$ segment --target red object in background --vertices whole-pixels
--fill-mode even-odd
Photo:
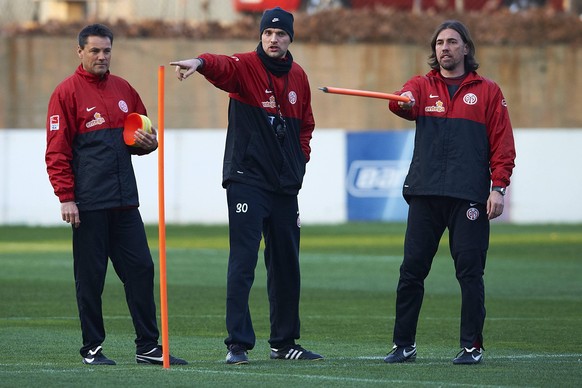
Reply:
[[[294,12],[305,8],[310,1],[304,0],[233,0],[233,4],[235,11],[243,13],[261,13],[265,10],[279,6],[287,11]],[[345,0],[336,2],[347,8],[357,9],[378,7],[378,6],[391,8],[403,11],[412,11],[415,4],[415,0]],[[491,10],[509,6],[510,1],[506,0],[463,0],[462,6],[464,11],[477,11],[485,9]],[[432,9],[438,12],[455,10],[457,5],[455,0],[421,0],[415,5],[420,6],[421,10],[427,10]],[[544,5],[552,9],[560,11],[564,11],[564,0],[526,0],[532,6],[539,5]]]
[[[278,6],[288,11],[292,12],[298,10],[301,4],[301,0],[233,0],[234,5],[234,9],[238,12],[258,12],[262,13],[265,9],[269,9],[274,8]]]
[[[414,0],[351,0],[351,7],[355,9],[373,7],[377,6],[388,7],[400,10],[412,10],[414,5]],[[455,10],[455,0],[421,0],[420,5],[423,10],[429,9],[446,10]],[[465,10],[479,10],[484,8],[492,0],[472,0],[470,1],[464,1],[463,5]],[[495,0],[498,6],[502,5],[502,0]]]

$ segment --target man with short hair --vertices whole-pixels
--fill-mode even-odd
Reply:
[[[123,131],[125,118],[132,112],[147,116],[146,108],[136,90],[125,80],[111,74],[109,70],[112,51],[113,34],[109,28],[100,24],[91,24],[79,32],[77,53],[81,63],[73,74],[60,83],[53,92],[48,105],[46,162],[49,179],[60,202],[62,219],[72,225],[75,286],[83,341],[80,353],[86,365],[115,365],[114,361],[106,357],[102,351],[105,333],[102,311],[102,296],[109,257],[124,286],[127,302],[136,334],[136,363],[163,364],[162,348],[158,343],[159,333],[156,320],[156,308],[154,298],[154,267],[139,209],[138,191],[130,155],[144,155],[156,150],[158,145],[155,128],[149,133],[140,128],[134,135],[135,147],[124,144]],[[169,355],[170,363],[176,365],[188,363],[184,360]]]
[[[229,118],[223,167],[223,186],[226,190],[229,216],[230,251],[227,278],[226,324],[228,333],[225,343],[228,349],[226,360],[228,364],[248,364],[248,351],[254,348],[256,339],[249,308],[249,296],[253,281],[262,234],[264,235],[271,331],[269,340],[272,359],[303,360],[316,360],[324,357],[303,348],[295,342],[300,336],[299,306],[300,294],[299,246],[300,224],[297,196],[302,184],[307,162],[310,156],[310,142],[315,125],[312,112],[310,86],[305,72],[294,60],[288,48],[293,40],[293,15],[278,7],[264,12],[260,24],[260,42],[255,51],[229,56],[205,53],[194,59],[171,62],[176,68],[177,77],[181,81],[198,71],[215,86],[230,93]]]

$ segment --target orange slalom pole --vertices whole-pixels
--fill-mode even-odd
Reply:
[[[165,217],[164,173],[164,88],[164,66],[160,66],[158,72],[158,196],[159,218],[159,255],[160,279],[161,326],[163,355],[163,368],[170,368],[169,356],[170,352],[169,345],[168,322],[167,293],[166,270],[166,240]]]
[[[331,87],[321,87],[319,89],[326,93],[338,94],[375,98],[392,100],[404,102],[406,103],[410,101],[409,97],[394,94],[378,92],[362,90]]]

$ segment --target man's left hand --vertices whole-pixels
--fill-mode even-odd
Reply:
[[[487,201],[487,214],[489,220],[493,219],[499,216],[503,213],[504,205],[504,196],[497,191],[491,191],[491,192]]]
[[[135,145],[141,148],[146,150],[151,151],[155,150],[158,146],[157,137],[157,133],[156,129],[152,127],[152,131],[150,134],[142,129],[135,131],[134,136],[135,141]]]

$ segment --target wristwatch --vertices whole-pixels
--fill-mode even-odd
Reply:
[[[502,196],[505,196],[506,192],[506,188],[505,187],[497,186],[493,186],[491,189],[491,191],[495,191],[499,192]]]

